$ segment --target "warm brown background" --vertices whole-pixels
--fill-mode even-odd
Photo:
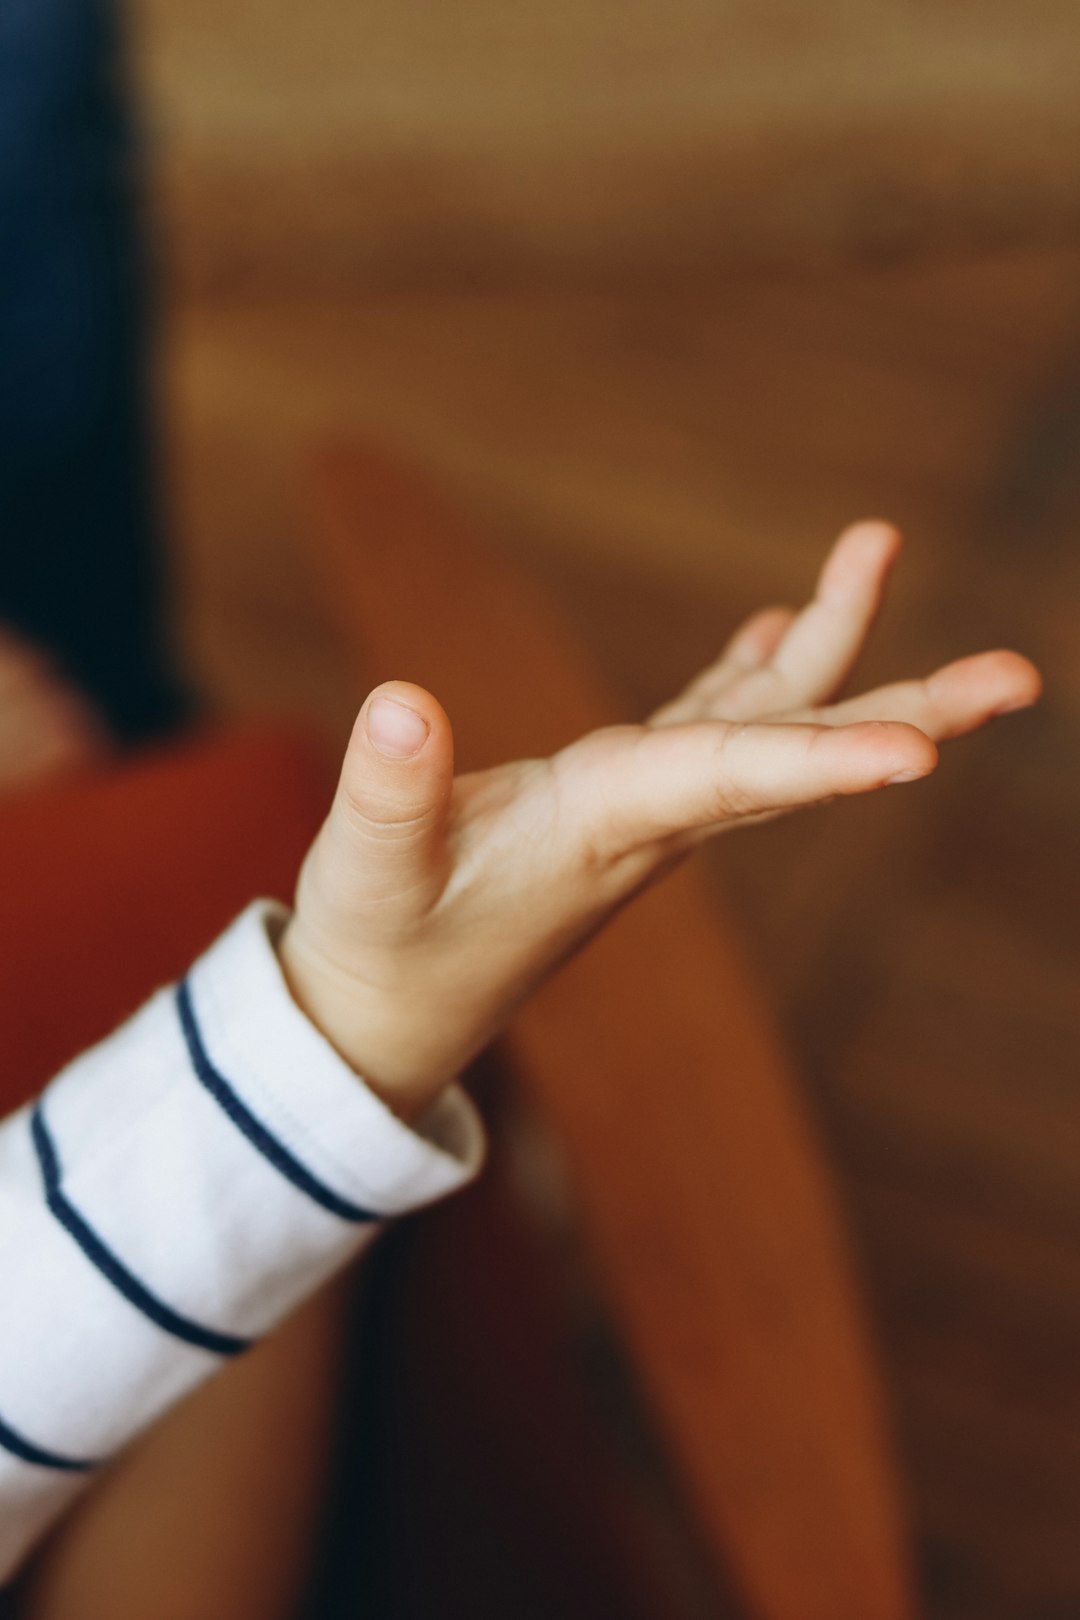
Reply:
[[[450,484],[493,535],[554,584],[632,710],[661,696],[707,657],[738,615],[765,600],[801,597],[830,534],[849,517],[880,512],[905,524],[911,549],[866,674],[897,673],[1007,638],[1043,660],[1050,684],[1044,709],[951,750],[935,783],[727,841],[709,859],[774,997],[829,1139],[864,1261],[916,1506],[932,1614],[950,1620],[1048,1620],[1080,1613],[1080,1049],[1078,809],[1080,417],[1080,15],[1071,0],[1009,5],[889,0],[631,0],[549,5],[322,0],[141,0],[135,11],[171,286],[165,380],[187,642],[207,684],[230,706],[281,706],[341,729],[353,695],[301,542],[296,469],[313,439],[350,430],[408,450]]]
[[[301,9],[287,0],[141,0],[142,37],[174,205],[185,215],[184,264],[202,275],[311,276],[341,281],[359,275],[440,282],[450,274],[631,275],[842,251],[1008,240],[1021,231],[1057,237],[1080,222],[1076,16],[1071,0],[937,0],[552,0],[470,0],[447,6],[427,0],[312,0]]]

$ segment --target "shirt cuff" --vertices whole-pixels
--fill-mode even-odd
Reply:
[[[278,904],[261,900],[250,906],[194,965],[186,980],[192,1021],[188,1034],[200,1050],[191,1053],[216,1075],[228,1077],[228,1089],[241,1105],[233,1121],[241,1125],[248,1116],[274,1141],[288,1145],[312,1176],[344,1201],[382,1216],[400,1215],[452,1193],[474,1178],[483,1163],[486,1134],[476,1109],[459,1085],[450,1085],[415,1126],[406,1125],[369,1088],[292,1000],[274,945],[289,913]]]

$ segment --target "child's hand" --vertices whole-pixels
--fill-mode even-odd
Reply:
[[[814,600],[797,616],[785,609],[769,609],[746,622],[714,665],[643,725],[615,726],[591,733],[548,759],[527,760],[453,779],[451,725],[436,700],[423,689],[396,681],[371,693],[354,727],[334,805],[301,872],[295,915],[284,932],[280,953],[293,993],[318,1026],[397,1113],[414,1118],[501,1028],[522,999],[625,901],[699,841],[719,830],[798,807],[927,775],[937,763],[936,741],[963,734],[995,715],[1033,703],[1041,690],[1038,672],[1016,652],[989,652],[948,665],[925,680],[907,681],[826,707],[853,665],[876,611],[900,537],[886,525],[864,522],[843,534],[825,565]]]

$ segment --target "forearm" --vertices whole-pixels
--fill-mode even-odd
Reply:
[[[272,918],[252,909],[208,952],[178,989],[160,992],[123,1030],[69,1067],[36,1103],[0,1126],[0,1579],[10,1574],[34,1540],[105,1460],[170,1405],[264,1334],[327,1276],[370,1241],[381,1220],[437,1198],[468,1180],[480,1160],[483,1137],[475,1115],[460,1093],[448,1091],[423,1122],[423,1134],[407,1129],[366,1089],[290,1001],[267,934]]]

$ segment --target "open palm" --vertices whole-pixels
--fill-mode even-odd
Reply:
[[[867,522],[843,533],[824,566],[814,598],[800,613],[770,608],[744,623],[716,662],[642,725],[604,727],[544,760],[526,760],[453,779],[450,722],[430,694],[406,683],[389,683],[371,695],[354,731],[334,808],[306,863],[283,955],[291,980],[311,1012],[355,1064],[389,1091],[429,1096],[500,1029],[521,999],[626,900],[702,839],[720,830],[806,805],[927,775],[937,762],[936,742],[972,730],[993,716],[1034,702],[1041,682],[1031,663],[1014,652],[988,652],[946,666],[925,679],[907,681],[834,702],[866,639],[900,543],[895,529]],[[368,725],[372,703],[389,701],[421,717],[429,731],[417,754],[388,757],[374,745]]]

